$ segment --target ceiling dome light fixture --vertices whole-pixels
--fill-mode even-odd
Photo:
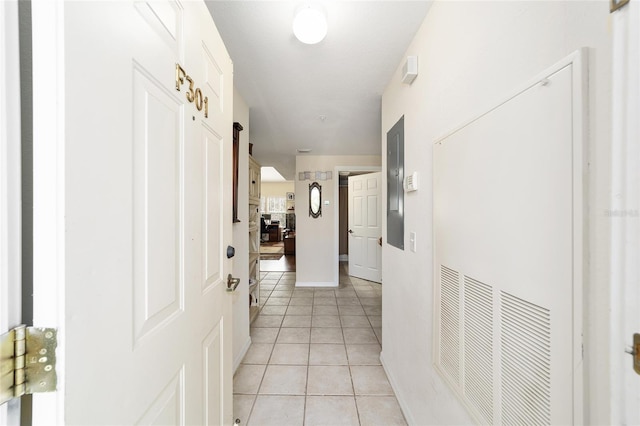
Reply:
[[[318,43],[324,39],[327,33],[327,22],[326,17],[323,11],[306,3],[296,13],[293,22],[293,31],[297,39],[303,43],[308,44],[314,44]]]

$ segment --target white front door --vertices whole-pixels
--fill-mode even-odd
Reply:
[[[348,200],[349,206],[348,210],[349,236],[349,275],[356,277],[381,283],[381,256],[382,248],[380,243],[381,233],[381,172],[348,177]]]
[[[19,61],[18,52],[19,43],[18,34],[18,2],[14,0],[0,2],[0,156],[0,335],[21,323],[21,231],[20,142]],[[16,399],[0,405],[0,425],[19,424],[20,402]]]
[[[35,310],[41,309],[49,286],[55,286],[59,339],[59,387],[52,412],[46,394],[35,399],[34,419],[46,423],[55,418],[66,424],[230,424],[232,420],[232,392],[231,297],[226,291],[226,278],[232,263],[223,255],[231,237],[232,63],[203,1],[127,1],[57,2],[52,7],[49,2],[34,2],[34,104],[53,100],[39,84],[57,72],[55,107],[49,113],[57,118],[47,136],[36,133],[33,146],[36,153],[35,201],[39,208],[52,207],[48,214],[57,218],[48,225],[41,210],[33,220],[44,228],[36,235],[34,260],[36,272],[50,261],[38,248],[56,243],[57,250],[48,252],[55,270],[48,270],[48,283],[42,275],[35,283]],[[39,31],[45,31],[51,20],[55,55],[48,71],[40,67],[47,42]],[[58,156],[47,158],[58,170],[46,180],[47,164],[38,169],[42,151],[55,144]],[[37,130],[51,118],[35,105],[34,126]],[[53,198],[45,199],[42,188],[50,184]],[[40,310],[35,317],[46,318]]]
[[[611,292],[611,373],[611,424],[640,425],[640,376],[633,369],[632,347],[635,334],[640,333],[640,266],[638,260],[640,253],[640,127],[638,120],[640,109],[640,33],[640,3],[631,2],[611,15],[613,34],[613,74],[612,113],[612,181],[610,209],[607,213],[611,224],[611,274],[610,278]]]

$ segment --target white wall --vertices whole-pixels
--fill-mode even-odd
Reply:
[[[409,424],[471,424],[471,418],[434,370],[432,355],[432,276],[432,144],[434,140],[490,107],[537,74],[580,47],[589,46],[590,86],[590,111],[589,230],[591,261],[589,268],[591,285],[585,283],[586,300],[585,371],[585,423],[609,424],[609,394],[608,359],[608,301],[606,248],[610,224],[604,213],[607,208],[609,180],[611,58],[608,3],[573,1],[533,2],[480,1],[476,2],[435,2],[405,55],[418,55],[419,75],[411,86],[400,83],[403,59],[382,97],[382,152],[386,152],[386,133],[401,116],[405,116],[405,172],[420,172],[421,190],[405,195],[405,247],[408,247],[407,235],[414,230],[417,234],[418,252],[402,251],[385,244],[383,250],[383,361]],[[383,172],[386,168],[386,155],[383,159]]]
[[[233,239],[236,252],[233,264],[233,277],[240,278],[241,282],[234,294],[233,307],[233,345],[234,371],[238,366],[250,344],[249,329],[248,279],[249,273],[248,202],[248,194],[249,190],[248,173],[249,162],[248,158],[249,134],[249,107],[234,87],[234,97],[233,120],[240,123],[244,128],[240,133],[238,199],[238,218],[241,222],[233,224]]]
[[[295,181],[296,205],[296,285],[318,285],[337,286],[338,252],[337,236],[338,216],[334,205],[338,202],[338,195],[336,182],[338,178],[335,168],[342,166],[352,166],[356,167],[369,166],[379,167],[381,163],[381,156],[313,156],[305,155],[296,157],[296,179],[300,171],[333,171],[333,180],[319,181],[322,188],[322,216],[315,219],[309,216],[309,207],[308,196],[309,186],[313,181]],[[325,205],[325,200],[329,200],[329,205]]]

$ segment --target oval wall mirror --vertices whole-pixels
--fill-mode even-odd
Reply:
[[[309,185],[309,215],[314,218],[318,218],[321,214],[321,187],[319,183],[315,182]]]

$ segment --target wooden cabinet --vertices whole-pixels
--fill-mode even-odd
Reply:
[[[260,215],[259,211],[260,203],[260,165],[249,155],[249,256],[249,269],[250,321],[252,322],[258,315],[260,308],[260,285],[259,287],[260,275],[259,261],[260,255]]]
[[[251,206],[251,204],[260,205],[260,173],[261,168],[259,163],[257,163],[250,155],[249,160],[249,202]]]
[[[293,232],[284,237],[284,254],[287,255],[295,255],[295,232]]]

